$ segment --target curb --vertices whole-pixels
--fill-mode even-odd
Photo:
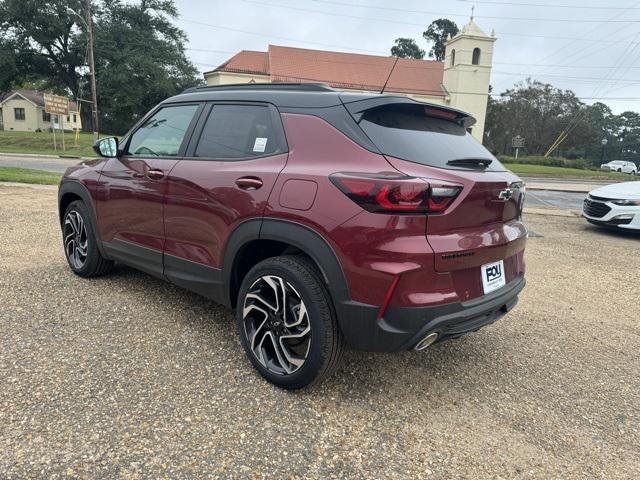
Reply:
[[[560,187],[552,187],[554,186],[548,187],[539,185],[531,186],[527,185],[527,190],[538,191],[553,191],[569,193],[588,193],[594,189],[598,187],[594,186],[595,188],[591,189],[578,188]]]
[[[542,215],[562,217],[579,218],[582,216],[581,212],[576,210],[557,208],[528,207],[526,207],[522,210],[524,214]]]
[[[36,154],[18,153],[4,152],[0,152],[0,158],[4,156],[20,157],[31,158],[57,158],[63,160],[89,160],[97,157],[86,157],[66,155],[52,155]]]

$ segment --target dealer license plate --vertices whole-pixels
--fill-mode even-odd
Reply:
[[[487,264],[481,266],[481,274],[484,293],[487,294],[496,290],[502,287],[506,284],[505,277],[504,264],[503,259],[499,261]]]

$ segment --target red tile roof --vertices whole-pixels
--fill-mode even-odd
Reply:
[[[219,67],[215,71],[270,75],[272,82],[323,82],[338,88],[380,91],[389,77],[386,91],[441,96],[445,95],[442,85],[444,66],[442,62],[425,60],[399,59],[393,73],[389,76],[396,59],[391,57],[305,49],[270,45],[269,52],[241,51]]]
[[[216,71],[223,71],[239,73],[258,74],[269,75],[269,60],[268,53],[265,52],[242,50],[217,68]]]

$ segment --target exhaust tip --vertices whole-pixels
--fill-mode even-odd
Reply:
[[[421,351],[425,349],[431,345],[438,339],[439,335],[438,333],[434,332],[432,332],[419,341],[414,348],[417,351]]]

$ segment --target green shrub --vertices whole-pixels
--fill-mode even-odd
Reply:
[[[562,157],[556,157],[552,156],[548,157],[540,156],[519,156],[517,160],[511,156],[501,155],[497,157],[502,163],[515,164],[525,164],[551,166],[580,169],[590,169],[594,166],[586,159],[582,158],[570,159]]]

